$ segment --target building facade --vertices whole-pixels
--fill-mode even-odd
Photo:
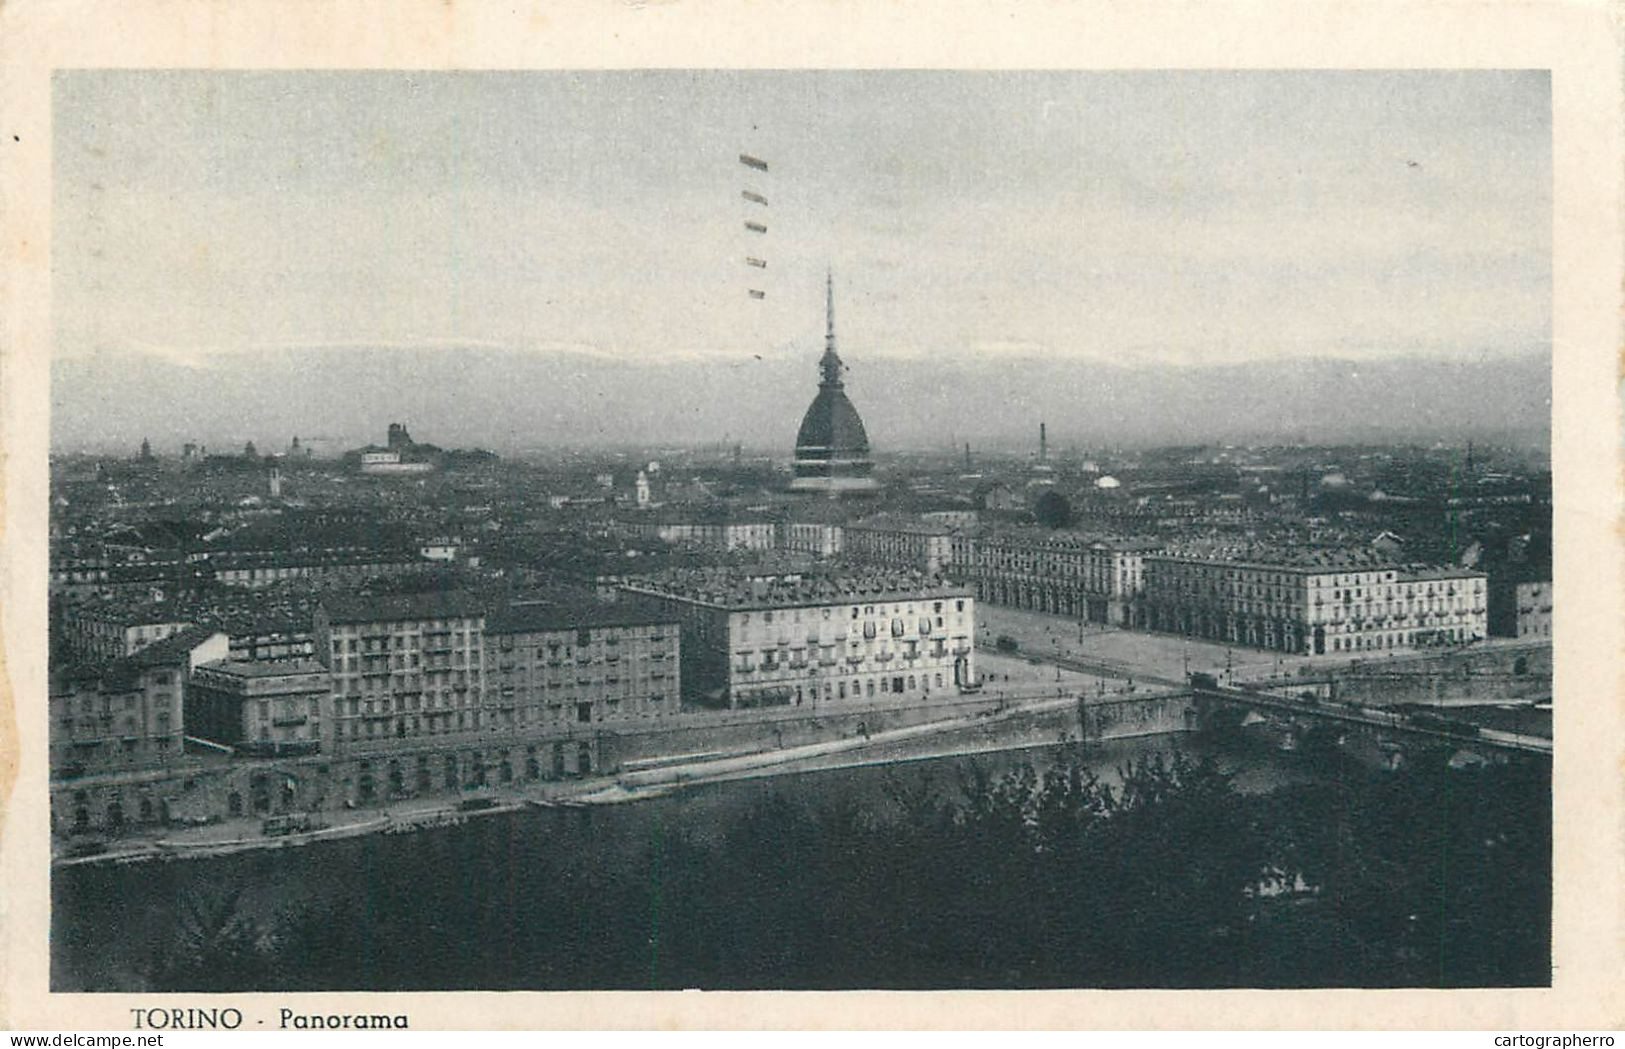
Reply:
[[[313,626],[316,657],[331,670],[332,738],[338,747],[371,741],[420,739],[449,733],[477,731],[484,727],[485,654],[484,630],[488,601],[464,592],[431,593],[331,599],[317,606]]]
[[[749,578],[713,571],[667,574],[629,582],[622,589],[651,602],[681,622],[683,675],[688,694],[699,704],[732,708],[838,705],[862,700],[908,702],[955,695],[978,686],[974,655],[974,598],[968,589],[904,574],[855,577],[788,575]]]
[[[1219,642],[1300,654],[1398,651],[1478,641],[1487,635],[1486,576],[1467,569],[1392,565],[1361,558],[1318,553],[1261,558],[1149,554],[1144,563],[1144,591],[1135,626]]]
[[[1527,639],[1551,637],[1553,604],[1552,583],[1549,579],[1512,576],[1500,578],[1492,576],[1489,586],[1489,630],[1492,635]]]
[[[77,661],[106,662],[132,655],[143,647],[179,633],[194,624],[191,618],[176,614],[176,609],[148,607],[127,600],[111,599],[64,605],[61,609],[58,623],[64,652]]]
[[[330,677],[326,667],[312,659],[273,662],[254,662],[230,660],[200,665],[192,674],[186,702],[187,733],[191,736],[231,749],[238,754],[264,756],[316,753],[322,748],[324,726],[331,721],[323,715],[330,701]]]
[[[817,557],[832,557],[842,553],[844,546],[844,526],[837,523],[795,520],[785,520],[778,525],[777,544],[779,548],[788,552],[808,554]]]
[[[889,567],[918,571],[933,575],[943,572],[951,560],[954,529],[948,525],[895,514],[886,514],[851,522],[843,527],[842,551],[851,558]]]
[[[297,580],[323,584],[354,583],[377,578],[394,577],[422,570],[428,562],[423,558],[407,552],[362,552],[312,555],[263,554],[259,553],[222,555],[211,558],[202,565],[215,581],[230,586],[257,589]]]
[[[975,588],[977,598],[993,603],[1098,623],[1125,626],[1133,621],[1133,608],[1142,590],[1145,558],[1162,545],[1149,540],[1095,538],[1071,532],[1030,529],[1009,529],[955,532],[950,545],[949,573],[957,580]]]
[[[737,518],[708,518],[661,514],[649,520],[632,519],[622,525],[628,532],[639,537],[656,539],[675,545],[690,545],[722,550],[772,550],[777,544],[776,526],[771,519],[744,515]]]
[[[541,730],[669,717],[681,711],[680,631],[675,618],[635,608],[630,601],[588,606],[518,603],[490,615],[485,628],[488,715],[496,731],[529,736]]]
[[[53,673],[48,701],[50,722],[49,745],[52,776],[79,776],[101,771],[160,767],[182,759],[188,677],[197,665],[227,658],[229,640],[224,633],[192,626],[97,669],[66,669]]]

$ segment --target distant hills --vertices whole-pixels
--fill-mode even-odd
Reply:
[[[294,434],[329,436],[331,452],[380,440],[389,421],[400,420],[434,444],[511,451],[554,445],[650,445],[732,441],[788,454],[801,415],[816,389],[815,355],[648,361],[569,352],[346,348],[205,356],[188,362],[122,351],[56,361],[52,367],[53,447],[64,450],[134,451],[144,435],[161,454],[174,454],[186,440],[232,450],[252,438],[265,451],[283,448]],[[1033,445],[1039,420],[1048,422],[1052,446],[1233,441],[1323,442],[1484,439],[1535,445],[1549,442],[1551,382],[1547,352],[1456,361],[1421,358],[1352,361],[1327,358],[1178,366],[1035,357],[890,358],[847,348],[847,386],[877,449],[948,448],[950,440],[984,448]]]

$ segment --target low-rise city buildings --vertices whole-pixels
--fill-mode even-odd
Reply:
[[[316,608],[313,625],[315,656],[331,670],[333,739],[337,745],[385,739],[410,739],[482,728],[486,714],[482,701],[485,685],[484,621],[490,602],[481,596],[458,591],[329,598]]]
[[[622,589],[654,603],[682,623],[683,678],[688,692],[700,703],[733,708],[835,704],[862,699],[924,700],[973,688],[977,682],[973,648],[974,598],[971,591],[921,574],[897,573],[839,576],[810,573],[753,577],[716,571],[673,572],[626,583]]]
[[[947,524],[901,514],[882,514],[847,523],[843,529],[842,550],[850,558],[893,568],[919,571],[932,575],[942,574],[951,559],[954,528]]]
[[[551,602],[514,602],[491,614],[485,623],[487,704],[494,729],[526,735],[548,728],[668,717],[680,712],[680,631],[675,617],[650,611],[631,601],[604,603],[590,599],[565,605]]]
[[[1147,555],[1144,562],[1144,592],[1136,613],[1136,625],[1152,630],[1247,646],[1303,654],[1394,651],[1481,640],[1487,634],[1486,577],[1469,569],[1387,564],[1375,552],[1217,550],[1201,553]]]
[[[64,668],[53,674],[48,704],[50,721],[49,744],[53,775],[70,776],[108,770],[156,767],[179,760],[183,753],[185,699],[189,676],[199,664],[225,659],[229,652],[227,635],[206,627],[189,627],[98,668]]]
[[[58,627],[64,652],[72,660],[101,663],[132,655],[143,647],[180,632],[193,624],[193,617],[183,615],[172,605],[156,605],[117,600],[67,605],[60,610]]]
[[[295,659],[272,662],[228,660],[202,664],[193,671],[186,699],[186,734],[245,755],[274,756],[315,753],[322,748],[324,726],[332,722],[322,714],[329,703],[330,676],[326,667],[312,659]]]
[[[1145,555],[1162,548],[1162,542],[1151,540],[1099,538],[1073,532],[1028,528],[965,530],[952,537],[949,574],[975,588],[977,597],[991,603],[1054,614],[1101,624],[1129,625],[1133,607],[1141,591]]]
[[[1489,586],[1489,631],[1492,635],[1521,638],[1550,638],[1552,633],[1553,587],[1548,570],[1538,572],[1509,572],[1491,576]]]

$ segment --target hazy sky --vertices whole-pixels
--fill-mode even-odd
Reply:
[[[60,72],[55,85],[54,307],[61,355],[130,348],[181,361],[264,348],[403,345],[583,350],[648,356],[815,352],[822,334],[823,267],[834,265],[843,349],[850,355],[1037,352],[1145,362],[1227,361],[1262,356],[1505,355],[1548,346],[1551,284],[1550,88],[1545,72],[1278,73],[136,73]],[[742,150],[770,161],[766,175],[737,163]],[[765,274],[742,265],[747,253],[770,260]],[[770,199],[765,210],[740,198],[747,187]],[[743,229],[750,218],[766,220],[765,237]]]

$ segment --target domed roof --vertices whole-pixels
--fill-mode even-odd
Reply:
[[[844,367],[835,349],[832,277],[827,284],[827,319],[825,352],[819,364],[821,379],[818,392],[805,414],[798,432],[790,487],[792,491],[825,493],[832,495],[872,493],[878,489],[872,473],[867,435],[859,414],[844,392],[842,377]]]
[[[822,386],[807,410],[797,435],[796,448],[798,455],[804,451],[824,454],[815,457],[848,458],[867,457],[869,446],[863,421],[842,388],[831,386]]]

